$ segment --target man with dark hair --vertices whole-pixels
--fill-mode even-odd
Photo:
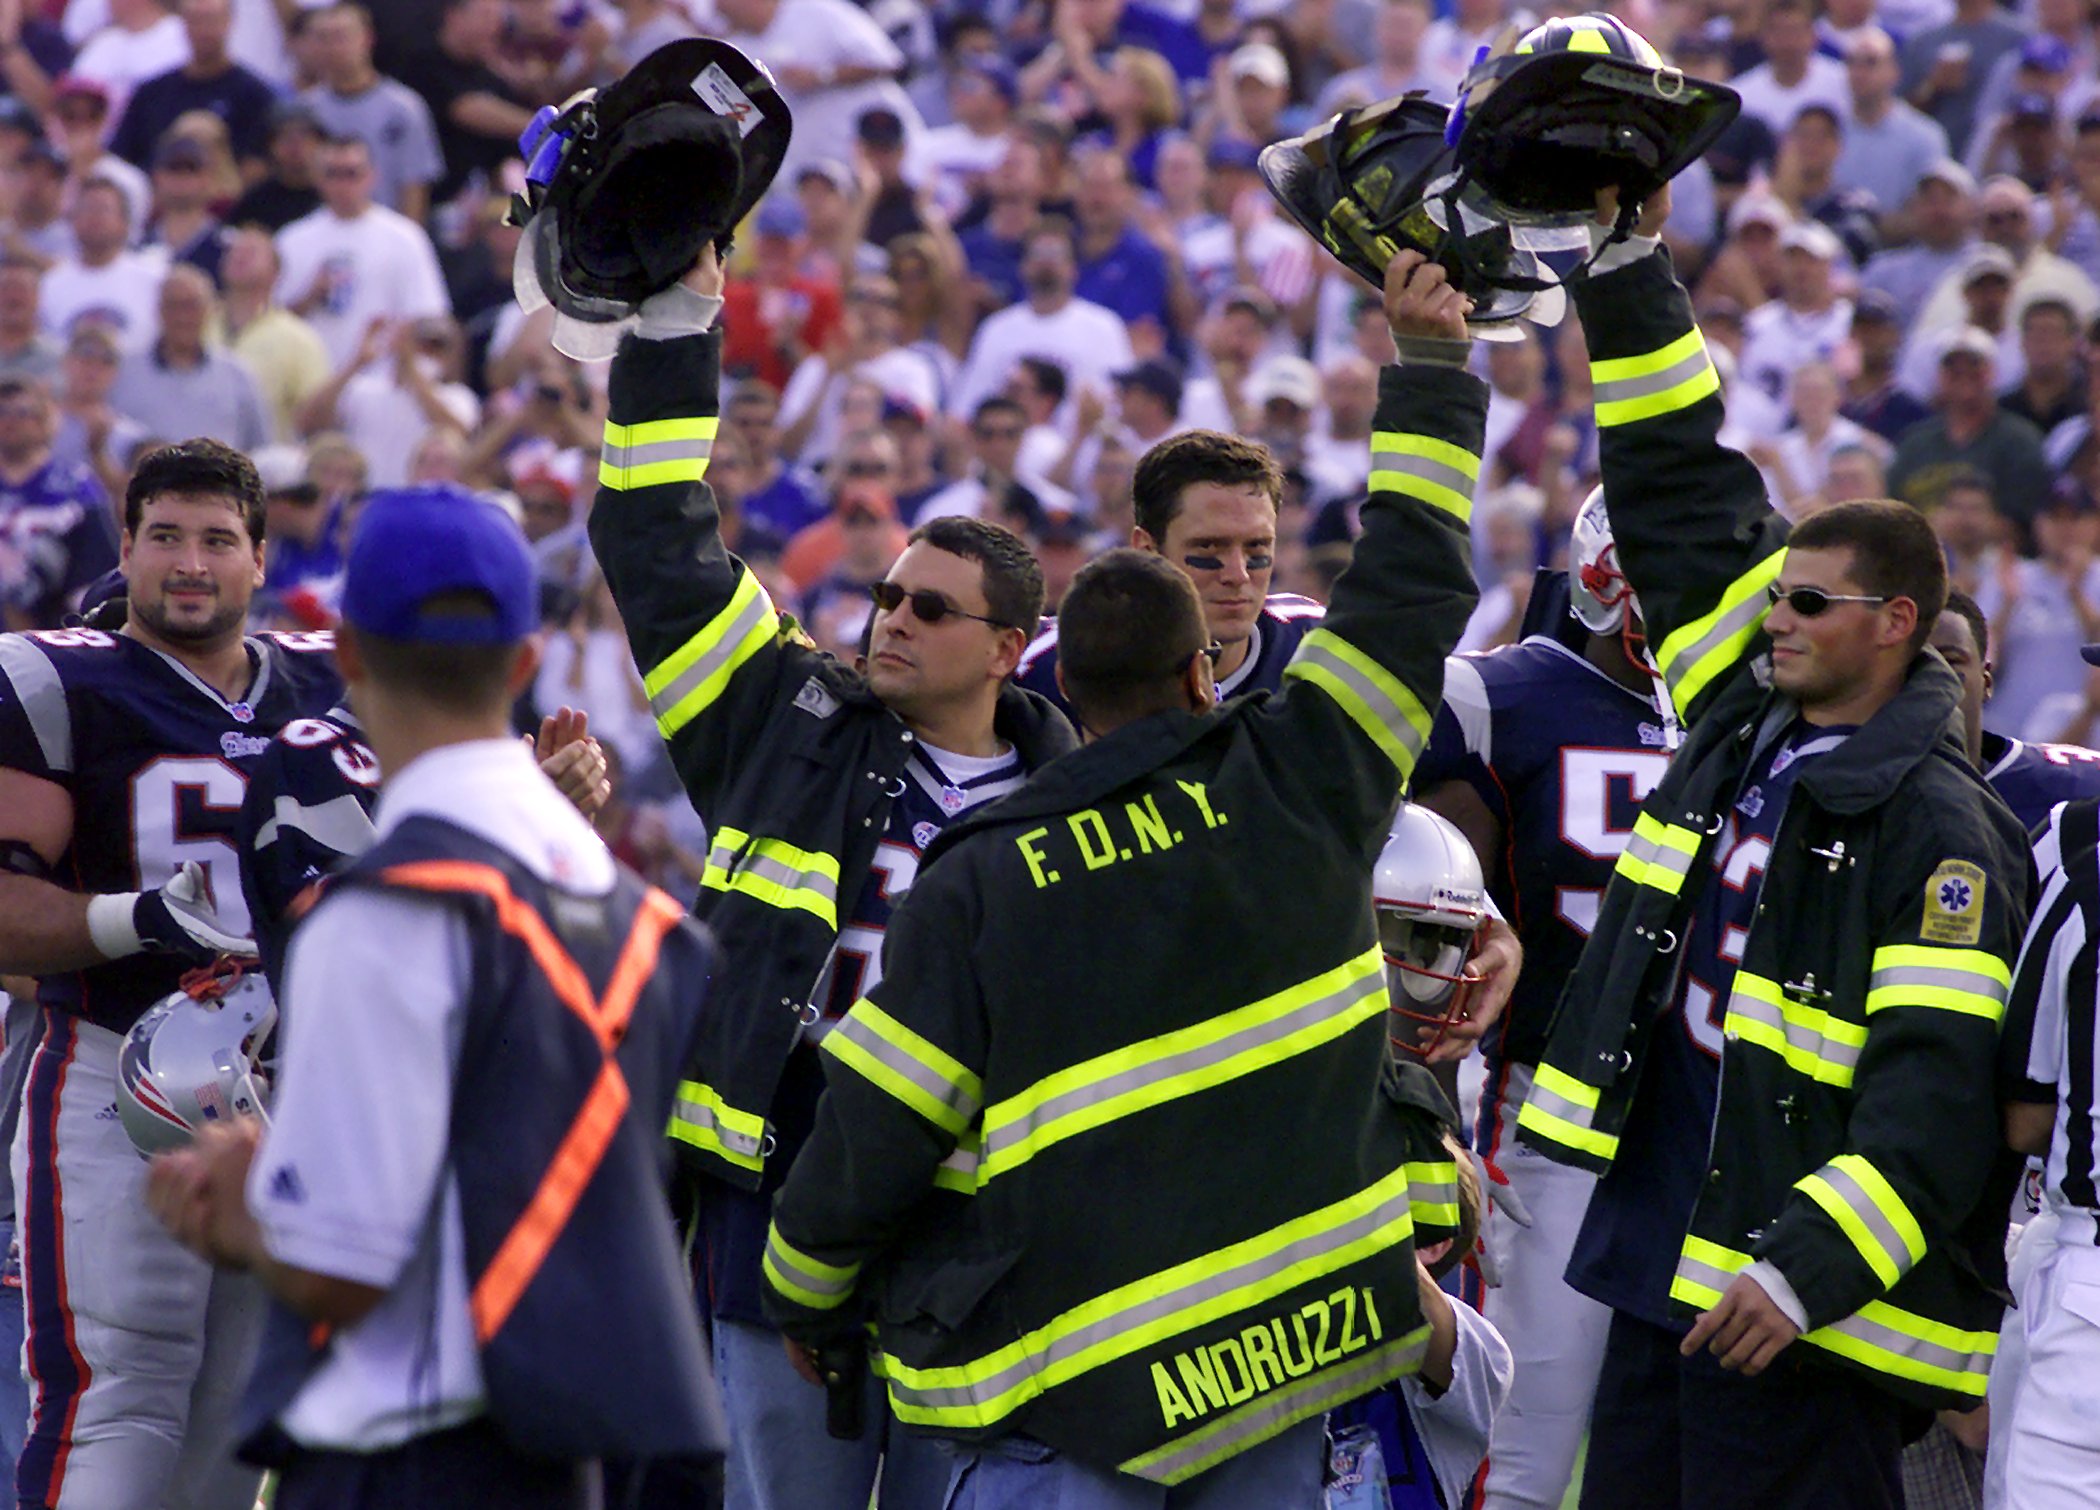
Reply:
[[[661,1130],[705,1004],[714,950],[673,900],[627,873],[510,735],[510,711],[539,668],[537,575],[520,529],[491,501],[422,488],[380,495],[363,510],[349,553],[337,658],[387,774],[374,845],[332,885],[296,939],[286,982],[284,1058],[267,1130],[253,1117],[219,1122],[151,1168],[151,1207],[172,1234],[205,1261],[254,1274],[273,1302],[242,1409],[245,1457],[276,1468],[281,1510],[576,1509],[604,1502],[595,1484],[607,1460],[707,1461],[719,1455],[723,1434],[663,1182]]]
[[[858,668],[820,653],[721,539],[713,490],[701,485],[714,432],[721,347],[719,261],[709,250],[682,283],[645,305],[639,332],[614,357],[599,494],[590,515],[591,542],[631,637],[637,665],[678,774],[713,837],[697,908],[725,951],[719,994],[680,1093],[670,1132],[699,1190],[699,1246],[733,1443],[726,1473],[730,1507],[866,1505],[880,1464],[885,1503],[910,1505],[938,1496],[947,1468],[888,1424],[867,1379],[855,1374],[840,1387],[866,1391],[870,1429],[863,1441],[834,1440],[761,1311],[759,1266],[770,1199],[808,1128],[824,1075],[814,1048],[880,977],[889,914],[914,881],[920,853],[947,824],[1076,744],[1068,723],[1045,701],[1008,684],[1041,610],[1041,575],[1021,542],[989,522],[948,518],[919,531],[872,591],[874,611]]]
[[[108,1108],[114,1100],[118,1050],[131,1026],[190,970],[222,953],[252,953],[232,836],[248,774],[278,728],[326,710],[340,694],[326,635],[243,635],[249,603],[263,580],[263,488],[251,462],[209,439],[150,452],[130,481],[120,555],[129,611],[120,633],[83,628],[0,639],[0,974],[37,976],[40,1030],[8,1050],[30,1054],[14,1156],[33,1415],[15,1481],[22,1505],[121,1510],[248,1510],[258,1476],[231,1461],[233,1398],[260,1319],[260,1294],[243,1275],[216,1276],[150,1220],[143,1201],[144,1165]]]
[[[967,418],[983,398],[1001,389],[1018,362],[1030,356],[1052,360],[1061,367],[1070,391],[1088,387],[1106,392],[1114,373],[1130,366],[1134,359],[1124,320],[1110,310],[1076,294],[1079,271],[1076,234],[1070,220],[1046,214],[1032,224],[1022,238],[1020,276],[1025,298],[991,315],[978,328],[949,397],[950,413]]]
[[[916,891],[892,919],[884,978],[827,1036],[828,1092],[775,1208],[764,1260],[770,1310],[802,1345],[808,1370],[873,1317],[895,1414],[963,1456],[948,1504],[1308,1507],[1320,1503],[1324,1412],[1388,1381],[1426,1370],[1435,1388],[1449,1381],[1457,1322],[1423,1301],[1413,1250],[1450,1234],[1457,1171],[1437,1132],[1449,1112],[1421,1067],[1390,1064],[1383,959],[1370,916],[1370,865],[1426,736],[1443,669],[1476,597],[1466,544],[1467,506],[1390,467],[1372,473],[1365,533],[1324,627],[1307,636],[1277,697],[1215,705],[1206,616],[1186,575],[1156,555],[1119,549],[1079,572],[1067,596],[1065,684],[1090,743],[938,840]],[[1378,427],[1389,451],[1478,455],[1486,387],[1464,371],[1466,303],[1435,265],[1403,252],[1388,269],[1384,302],[1403,360],[1383,375]],[[1249,885],[1253,856],[1290,875],[1288,886]]]
[[[1669,210],[1667,190],[1644,204],[1635,236],[1606,248],[1617,193],[1600,194],[1592,270],[1573,290],[1588,343],[1615,544],[1686,739],[1643,809],[1558,1008],[1517,1135],[1548,1157],[1601,1173],[1567,1272],[1575,1288],[1614,1309],[1592,1421],[1585,1506],[1887,1507],[1902,1504],[1898,1456],[1912,1413],[1980,1401],[2002,1307],[1993,1294],[2010,1191],[1989,1189],[1998,1124],[1992,1057],[2029,892],[2025,834],[1965,760],[1952,730],[1961,684],[1925,643],[1947,595],[1945,564],[1923,516],[1894,501],[1835,504],[1788,533],[1752,463],[1721,444],[1719,381],[1657,235]]]
[[[176,7],[186,36],[189,58],[182,66],[144,80],[131,95],[110,142],[111,150],[137,167],[146,168],[165,132],[186,112],[205,109],[226,123],[232,151],[244,169],[261,169],[275,93],[269,84],[234,59],[229,50],[235,7],[231,0],[180,0]]]
[[[1284,477],[1274,456],[1261,444],[1217,431],[1194,430],[1175,435],[1148,450],[1140,460],[1135,475],[1133,546],[1161,555],[1187,574],[1197,588],[1211,637],[1224,647],[1215,665],[1219,697],[1279,689],[1285,668],[1324,611],[1316,601],[1293,594],[1270,594]],[[1466,473],[1464,461],[1440,457],[1395,457],[1381,453],[1373,456],[1374,471],[1394,463],[1423,473],[1426,485],[1442,489],[1440,496],[1470,500],[1474,478]],[[1052,624],[1030,647],[1019,672],[1022,685],[1056,698],[1061,626]]]
[[[108,495],[85,465],[56,460],[51,452],[55,418],[49,395],[40,383],[15,376],[0,376],[0,612],[7,630],[55,629],[82,589],[116,564],[115,531]]]

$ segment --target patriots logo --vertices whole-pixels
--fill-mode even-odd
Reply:
[[[1971,904],[1973,894],[1967,883],[1957,878],[1950,878],[1942,883],[1938,891],[1939,904],[1945,912],[1958,913],[1966,911]]]

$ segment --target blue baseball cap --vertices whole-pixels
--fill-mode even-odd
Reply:
[[[453,486],[435,485],[376,492],[364,505],[351,541],[342,604],[343,619],[359,631],[397,641],[452,644],[503,644],[525,640],[538,626],[538,593],[534,563],[521,528],[494,502]],[[486,597],[494,614],[465,616],[426,612],[425,605],[436,595],[473,592]]]
[[[2026,39],[2021,48],[2019,59],[2020,66],[2051,73],[2064,73],[2073,66],[2074,58],[2071,48],[2059,38],[2051,35],[2036,35]]]

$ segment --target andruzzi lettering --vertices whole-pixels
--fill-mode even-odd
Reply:
[[[1382,1339],[1383,1333],[1373,1292],[1368,1288],[1345,1287],[1293,1310],[1248,1324],[1236,1334],[1150,1364],[1150,1372],[1166,1428],[1239,1405],[1323,1366],[1334,1364]]]

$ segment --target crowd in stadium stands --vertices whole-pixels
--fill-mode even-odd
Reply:
[[[539,701],[586,708],[625,777],[606,822],[621,856],[690,895],[698,834],[674,786],[587,541],[606,368],[571,363],[511,297],[518,136],[536,108],[612,77],[671,38],[724,35],[770,65],[796,117],[788,165],[739,238],[727,296],[724,425],[710,468],[739,552],[825,647],[855,645],[879,580],[915,523],[961,513],[1009,523],[1040,551],[1053,600],[1089,555],[1129,536],[1132,465],[1151,442],[1190,426],[1233,430],[1274,447],[1289,477],[1273,587],[1321,598],[1351,551],[1380,363],[1392,354],[1379,303],[1278,211],[1255,171],[1262,145],[1405,89],[1449,100],[1480,45],[1539,14],[1495,0],[713,0],[178,0],[3,0],[0,15],[0,600],[9,629],[55,625],[118,547],[111,504],[143,449],[200,432],[252,451],[271,486],[268,618],[306,628],[332,622],[347,527],[368,487],[453,480],[512,499],[541,562],[550,645]],[[1668,238],[1726,382],[1733,441],[1763,468],[1776,503],[1797,520],[1834,501],[1891,494],[1925,510],[1991,622],[1999,680],[1986,720],[2002,734],[2079,743],[2100,737],[2100,678],[2073,653],[2100,625],[2100,44],[2078,0],[1828,0],[1626,0],[1616,9],[1688,72],[1733,82],[1744,113],[1677,185]],[[1493,390],[1475,536],[1483,596],[1466,648],[1507,642],[1598,468],[1588,375],[1573,320],[1476,353]]]

